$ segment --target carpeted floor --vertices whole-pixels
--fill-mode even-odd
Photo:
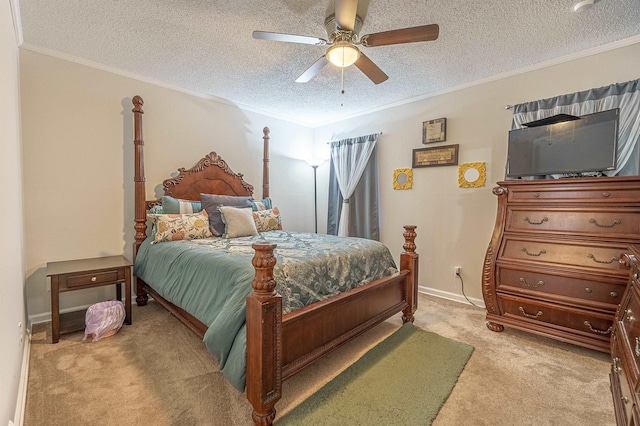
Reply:
[[[250,407],[243,393],[237,392],[219,373],[211,357],[200,341],[159,306],[152,303],[146,307],[133,307],[133,323],[113,336],[95,343],[81,343],[83,332],[62,335],[59,344],[51,345],[48,323],[36,325],[33,330],[24,425],[30,426],[48,425],[250,425]],[[497,333],[489,331],[484,324],[484,311],[464,304],[421,295],[415,326],[476,347],[451,394],[433,422],[434,426],[463,425],[586,425],[603,426],[615,424],[608,379],[609,363],[608,355],[510,329]],[[279,415],[285,414],[359,358],[368,350],[401,326],[400,317],[394,317],[285,382],[282,399],[276,406]],[[405,394],[410,398],[411,388]]]

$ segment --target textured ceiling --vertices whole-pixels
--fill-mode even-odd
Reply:
[[[130,0],[18,0],[25,47],[34,47],[93,62],[199,93],[225,99],[235,104],[301,123],[316,125],[432,94],[640,35],[640,0],[600,0],[590,9],[575,14],[571,9],[575,0],[360,0],[360,8],[365,15],[361,35],[400,28],[436,23],[440,26],[439,38],[434,41],[362,49],[390,78],[376,86],[354,66],[344,71],[345,94],[341,96],[341,71],[328,65],[308,83],[294,83],[295,79],[325,52],[326,47],[252,39],[252,30],[270,31],[327,38],[323,23],[332,4],[328,1],[306,0]]]

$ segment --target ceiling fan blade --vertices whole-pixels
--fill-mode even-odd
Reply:
[[[327,57],[323,55],[313,64],[301,75],[294,81],[297,83],[305,83],[309,81],[323,69],[328,63]]]
[[[358,0],[335,0],[335,18],[339,28],[346,31],[353,31],[354,29],[358,4]]]
[[[436,23],[422,26],[401,29],[375,33],[362,36],[361,40],[362,44],[369,47],[416,42],[429,41],[437,39],[439,34],[439,27]]]
[[[326,45],[327,41],[321,38],[306,36],[295,35],[280,33],[269,32],[261,31],[253,31],[252,36],[253,38],[266,40],[286,42],[305,44],[316,45]]]
[[[361,53],[358,59],[355,63],[355,66],[361,70],[373,83],[378,84],[382,83],[388,79],[388,77],[372,60],[362,53]]]

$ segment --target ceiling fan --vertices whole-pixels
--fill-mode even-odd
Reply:
[[[364,19],[358,14],[358,0],[335,0],[334,12],[327,17],[324,24],[329,40],[315,37],[260,31],[256,31],[252,33],[253,38],[267,40],[316,45],[324,45],[329,46],[325,54],[316,61],[295,81],[299,83],[304,83],[309,81],[316,75],[330,62],[335,65],[342,68],[354,65],[362,71],[373,83],[378,84],[387,80],[388,76],[356,46],[371,47],[436,40],[439,34],[439,26],[435,24],[426,25],[368,34],[361,36],[359,34]]]

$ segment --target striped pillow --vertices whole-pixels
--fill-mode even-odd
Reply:
[[[200,201],[196,201],[190,200],[179,199],[169,196],[162,196],[162,206],[164,214],[189,214],[201,212],[203,209]]]

